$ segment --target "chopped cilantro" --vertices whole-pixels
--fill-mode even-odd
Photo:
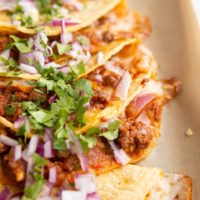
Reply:
[[[102,132],[100,135],[100,136],[104,136],[105,138],[109,140],[113,140],[117,138],[118,138],[119,128],[119,123],[116,119],[115,121],[111,122],[108,127],[106,132]]]
[[[82,60],[77,66],[78,72],[78,74],[82,74],[85,73],[85,66]]]
[[[85,93],[85,95],[92,96],[93,96],[93,91],[92,87],[91,82],[85,79],[80,79],[76,81],[75,84],[75,88]]]
[[[101,131],[99,127],[91,127],[93,128],[88,129],[87,134],[89,136],[95,135],[96,134],[100,134]]]
[[[59,151],[63,151],[67,149],[67,147],[66,143],[64,139],[54,139],[53,148]]]
[[[23,195],[22,200],[32,200],[37,199],[37,196],[38,194],[41,190],[43,186],[44,182],[44,167],[46,164],[46,160],[37,154],[34,154],[33,157],[34,166],[33,177],[35,182],[29,186],[25,188],[24,193],[24,197]]]
[[[30,40],[26,39],[22,39],[16,36],[12,35],[10,35],[10,39],[11,38],[15,41],[10,44],[9,45],[10,49],[11,48],[14,46],[22,53],[27,53],[32,51],[33,44]]]
[[[86,36],[81,35],[77,37],[77,40],[83,45],[89,45],[90,43],[89,37],[88,39]]]
[[[96,144],[97,142],[96,138],[90,136],[84,135],[83,136],[82,134],[78,136],[78,138],[81,144],[84,154],[87,154],[89,148],[93,148]]]
[[[71,50],[71,45],[66,44],[62,44],[57,42],[57,46],[56,44],[59,55],[62,55]]]
[[[24,189],[24,197],[23,195],[22,200],[33,200],[37,199],[37,196],[41,189],[42,189],[44,182],[43,180],[40,180],[38,181],[33,184],[29,186]]]

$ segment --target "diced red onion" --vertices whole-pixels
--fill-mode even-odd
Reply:
[[[87,194],[87,200],[100,200],[100,198],[98,194],[96,193],[98,192],[95,192]]]
[[[26,132],[29,133],[31,128],[30,127],[30,122],[28,117],[25,117],[24,120],[26,128]]]
[[[55,184],[57,180],[57,170],[55,165],[54,167],[50,168],[49,171],[49,183]]]
[[[0,193],[0,200],[7,200],[11,194],[10,189],[9,191],[8,187],[5,187]]]
[[[99,53],[98,51],[97,58],[97,63],[98,65],[102,64],[103,58],[104,60],[104,54],[100,51]]]
[[[19,62],[21,63],[28,64],[29,66],[30,62],[29,63],[30,59],[32,61],[34,62],[32,63],[39,62],[39,63],[42,67],[45,63],[45,58],[42,52],[40,51],[35,51],[33,52],[24,54],[20,54]]]
[[[98,192],[97,191],[95,180],[95,178],[94,174],[85,174],[81,175],[77,175],[75,178],[75,188],[86,193],[86,194],[90,194]]]
[[[53,50],[52,49],[48,44],[45,50],[47,58],[48,57],[49,57],[53,54]]]
[[[9,59],[10,55],[10,49],[8,49],[4,51],[0,54],[0,57],[2,57],[7,60]],[[0,66],[3,66],[4,64],[4,63],[0,61]]]
[[[24,121],[25,120],[21,117],[19,117],[14,123],[14,127],[18,129],[19,128],[21,127]]]
[[[37,147],[39,139],[38,135],[33,135],[30,140],[27,151],[27,155],[30,156],[36,152]]]
[[[60,70],[60,71],[67,74],[70,72],[71,72],[71,70],[69,66],[64,66],[58,69]]]
[[[32,173],[31,173],[33,170],[34,164],[33,159],[34,158],[30,157],[26,159],[27,163],[27,167],[26,174],[25,187],[26,187],[31,185],[33,181]]]
[[[86,195],[85,193],[81,191],[63,190],[61,194],[61,200],[86,200]]]
[[[50,158],[54,157],[53,146],[52,148],[52,143],[49,139],[49,141],[45,142],[44,147],[44,157],[46,158]]]
[[[45,128],[45,134],[44,132],[45,136],[44,138],[45,140],[46,143],[49,139],[50,140],[52,141],[53,139],[53,129],[51,128]]]
[[[115,66],[113,62],[109,61],[105,63],[105,68],[109,71],[113,72],[118,75],[121,76],[124,74],[124,70],[117,66]]]
[[[6,145],[9,146],[14,146],[18,145],[18,142],[15,140],[11,138],[4,135],[0,135],[0,142],[1,142]]]
[[[123,149],[118,149],[114,142],[115,141],[108,141],[113,151],[114,155],[115,158],[118,163],[124,166],[125,165],[129,163],[130,162],[130,158]]]
[[[81,166],[81,167],[84,172],[88,171],[88,164],[85,156],[83,152],[82,147],[79,140],[78,139],[75,135],[73,131],[70,128],[66,127],[70,134],[70,137],[72,141],[74,144],[70,146],[70,150],[71,148],[73,152],[74,151],[77,155],[77,156],[79,159]]]
[[[61,19],[55,19],[52,21],[52,25],[55,26],[61,26],[62,22],[63,19],[65,26],[72,26],[77,25],[80,23],[69,21],[72,19],[68,18],[65,18]]]
[[[128,115],[132,115],[130,116],[134,118],[136,117],[141,113],[144,108],[156,98],[156,95],[152,93],[143,93],[145,94],[140,94],[133,99],[129,105],[126,113]]]
[[[45,33],[43,32],[39,32],[36,36],[34,41],[34,45],[36,49],[36,50],[44,52],[42,51],[45,51],[44,47],[41,45],[41,39],[42,41],[45,45],[47,45],[48,39]]]
[[[36,68],[30,65],[24,64],[22,62],[19,66],[19,69],[26,72],[33,74],[36,74],[37,72]]]
[[[57,99],[57,95],[55,94],[54,94],[49,98],[48,103],[50,104],[54,103]]]
[[[121,79],[119,84],[118,85],[116,89],[116,91],[115,95],[121,99],[122,100],[126,100],[126,99],[128,95],[129,88],[131,84],[132,80],[131,76],[127,70],[123,75]]]
[[[43,157],[44,155],[44,145],[40,143],[37,145],[36,153]]]
[[[14,147],[14,161],[18,161],[17,160],[21,159],[22,155],[22,146],[20,145],[18,145]]]
[[[73,41],[73,37],[71,33],[65,33],[65,32],[61,34],[61,38],[59,39],[61,39],[61,43],[63,44],[67,44]]]

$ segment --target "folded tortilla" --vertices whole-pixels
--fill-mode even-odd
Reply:
[[[68,32],[74,32],[89,25],[107,13],[115,7],[120,1],[121,0],[96,0],[98,1],[87,0],[85,4],[83,4],[84,8],[80,10],[71,12],[64,16],[67,18],[70,18],[70,21],[77,24],[70,26],[66,26],[65,31]],[[20,32],[26,34],[34,34],[36,33],[35,29],[31,28],[27,28],[22,26],[17,26],[13,24],[12,17],[10,13],[3,11],[5,12],[0,12],[0,31],[4,33],[15,34]],[[47,24],[48,25],[41,25],[46,22],[42,21],[44,16],[40,15],[38,23],[41,23],[40,27],[50,36],[59,35],[61,32],[61,27],[59,26],[55,26],[57,27]]]
[[[132,199],[137,200],[166,200],[164,199],[172,200],[176,199],[185,200],[192,200],[192,181],[191,177],[175,173],[166,173],[159,169],[155,168],[149,168],[133,165],[128,165],[122,168],[113,170],[113,171],[96,177],[96,181],[99,194],[102,200],[108,200],[112,199],[121,200],[128,200]]]

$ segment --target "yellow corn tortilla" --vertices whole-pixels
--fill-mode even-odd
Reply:
[[[92,1],[87,1],[87,2],[84,9],[83,10],[71,12],[66,18],[71,18],[71,21],[79,24],[71,26],[66,26],[65,31],[68,32],[74,32],[83,28],[90,25],[91,24],[102,16],[104,15],[114,8],[120,1],[121,0],[100,0],[94,1],[90,0]],[[8,12],[0,12],[0,32],[8,34],[15,34],[19,33],[30,34],[34,34],[37,32],[33,29],[20,26],[16,26],[12,24],[11,16],[9,16]],[[52,36],[59,35],[61,32],[61,28],[62,27],[58,26],[57,27],[48,25],[41,26],[44,30],[48,36]]]
[[[163,200],[167,199],[172,200],[176,198],[183,200],[192,200],[192,181],[191,177],[179,174],[173,173],[165,173],[161,170],[156,168],[149,168],[133,165],[128,165],[122,168],[116,169],[108,173],[102,174],[96,177],[97,188],[100,196],[101,200],[108,200],[112,199],[119,200]]]
[[[78,78],[80,78],[104,64],[114,55],[118,53],[121,50],[126,47],[126,46],[131,44],[135,46],[139,43],[140,43],[140,40],[136,38],[132,39],[126,38],[120,38],[122,39],[117,39],[102,48],[101,51],[103,53],[103,57],[100,63],[97,62],[98,53],[93,54],[87,65],[85,67],[85,73],[78,76]],[[7,77],[15,77],[20,78],[26,80],[37,80],[40,78],[40,74],[31,74],[22,72],[18,74],[17,73],[9,72],[0,72],[0,76]],[[57,61],[56,61],[56,62],[60,63]]]

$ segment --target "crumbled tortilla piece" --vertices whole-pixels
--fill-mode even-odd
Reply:
[[[186,136],[192,136],[194,134],[191,128],[188,128],[186,132]]]

